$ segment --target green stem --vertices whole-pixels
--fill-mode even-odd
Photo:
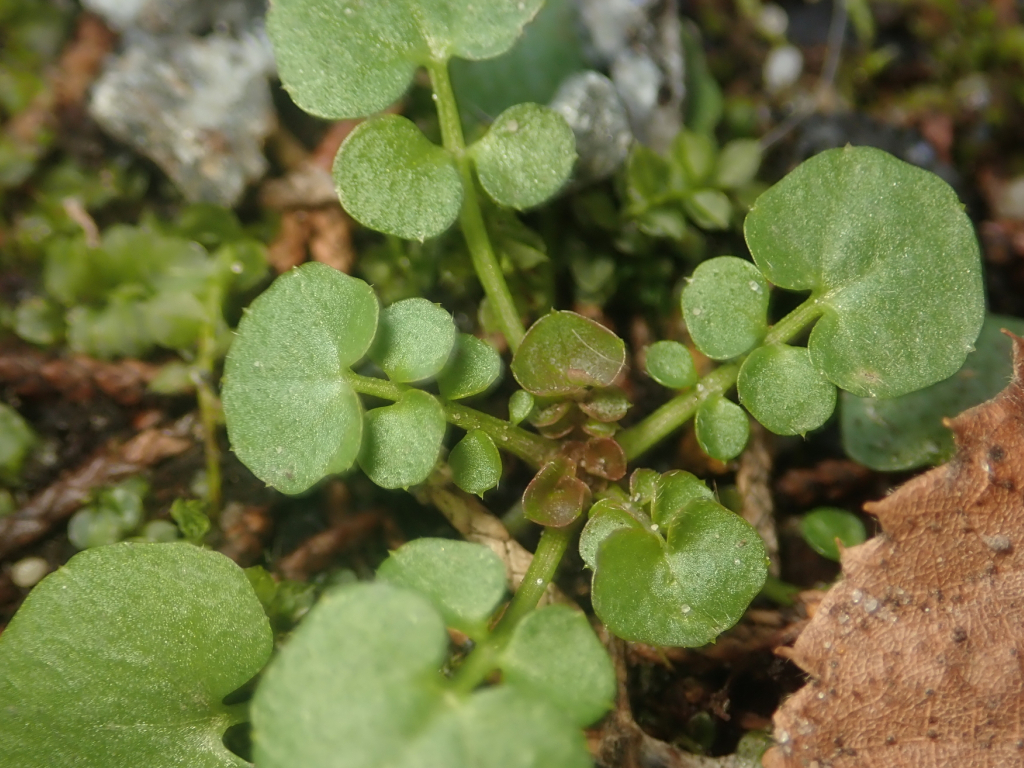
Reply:
[[[218,432],[221,420],[219,399],[212,385],[217,348],[216,323],[212,320],[204,324],[200,334],[194,379],[203,432],[207,491],[206,495],[207,513],[212,520],[216,520],[219,515],[222,500],[221,455]],[[220,290],[211,290],[207,300],[206,310],[210,318],[220,317],[221,298]]]
[[[682,426],[693,417],[701,404],[710,397],[722,395],[735,385],[744,357],[730,364],[719,367],[700,380],[694,389],[678,395],[649,415],[639,423],[619,433],[616,438],[630,462],[634,460]],[[762,345],[785,343],[797,336],[823,314],[824,309],[818,302],[818,298],[812,296],[773,326],[767,333]]]
[[[719,367],[701,379],[692,390],[676,396],[635,425],[619,433],[616,438],[626,455],[628,461],[632,461],[677,430],[693,417],[701,404],[710,397],[722,395],[735,385],[740,366],[739,362]]]
[[[815,320],[823,314],[824,308],[818,304],[818,298],[812,296],[783,318],[769,330],[762,345],[777,344],[783,344],[789,342]]]
[[[476,272],[500,327],[513,353],[517,350],[526,332],[489,239],[477,195],[471,160],[467,152],[460,117],[445,61],[431,61],[427,66],[434,92],[444,146],[451,154],[456,163],[463,181],[464,197],[460,220],[461,227]]]
[[[522,459],[535,468],[539,468],[558,447],[555,442],[512,425],[508,422],[463,405],[441,400],[447,422],[465,430],[481,429],[493,439],[498,447]],[[389,381],[348,372],[345,378],[355,391],[382,399],[396,401],[412,388],[406,385],[396,384]]]
[[[523,580],[492,633],[473,650],[453,678],[453,686],[458,692],[469,693],[484,681],[496,668],[499,654],[509,640],[516,625],[536,607],[554,576],[558,566],[578,526],[572,525],[560,528],[545,528]]]

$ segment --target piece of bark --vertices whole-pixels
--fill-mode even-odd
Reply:
[[[816,767],[821,768],[1002,768],[1024,764],[1024,438],[1024,340],[1015,338],[1015,379],[999,396],[949,421],[959,449],[952,461],[913,479],[883,500],[865,507],[879,519],[884,533],[841,554],[845,579],[831,589],[792,649],[779,649],[813,677],[811,682],[786,702],[775,715],[777,745],[764,758],[766,768]]]
[[[0,519],[0,559],[40,539],[69,517],[87,501],[95,488],[114,483],[136,474],[165,459],[182,453],[194,443],[192,435],[196,422],[194,416],[189,414],[166,428],[150,428],[142,431],[123,444],[107,446],[78,467],[66,473],[48,488],[35,496],[23,507],[13,514]]]
[[[160,372],[160,366],[133,360],[109,362],[78,355],[67,357],[56,357],[28,347],[19,347],[0,352],[0,383],[7,385],[19,396],[33,396],[57,393],[74,402],[88,402],[100,391],[123,406],[135,406],[146,395],[148,383]]]
[[[764,543],[769,559],[769,573],[776,577],[780,575],[779,544],[774,515],[774,508],[770,485],[773,462],[768,433],[758,422],[752,420],[750,440],[747,447],[739,459],[739,468],[736,475],[737,489],[743,501],[742,516],[757,531]]]
[[[365,512],[350,515],[337,521],[333,526],[307,539],[296,549],[278,560],[274,569],[287,579],[299,581],[306,581],[315,573],[328,567],[337,554],[361,543],[367,535],[381,525],[381,516],[373,512]]]

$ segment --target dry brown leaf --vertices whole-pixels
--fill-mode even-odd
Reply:
[[[911,480],[882,501],[865,507],[880,520],[883,534],[842,554],[844,579],[830,590],[811,621],[787,655],[812,676],[811,682],[786,702],[775,715],[777,745],[764,757],[765,768],[1005,768],[1024,764],[1024,421],[1024,340],[1015,339],[1015,379],[999,396],[951,421],[959,449],[953,461]]]
[[[128,406],[137,405],[145,396],[148,384],[161,371],[159,366],[131,359],[112,362],[98,360],[84,356],[55,357],[31,348],[19,346],[0,352],[0,382],[8,386],[19,396],[34,396],[57,392],[73,402],[84,402],[92,399],[98,390],[122,405]]]

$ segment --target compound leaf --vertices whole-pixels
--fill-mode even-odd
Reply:
[[[379,365],[391,380],[402,383],[423,380],[434,376],[444,368],[449,359],[456,337],[456,329],[451,315],[439,306],[423,298],[411,298],[396,302],[381,312],[378,332],[368,352],[369,358]]]
[[[506,684],[465,696],[448,690],[440,671],[450,641],[441,618],[424,596],[391,585],[379,583],[345,586],[327,594],[312,610],[265,674],[252,704],[256,763],[264,768],[289,768],[300,764],[309,768],[375,768],[382,765],[411,768],[428,764],[450,768],[501,768],[505,766],[587,768],[591,763],[582,734],[561,712],[545,701]]]
[[[464,191],[459,173],[450,154],[445,150],[429,141],[410,120],[396,115],[384,115],[369,120],[356,128],[343,143],[335,159],[333,173],[340,201],[351,216],[369,228],[407,239],[421,241],[441,234],[454,222],[460,212]]]
[[[403,545],[389,555],[377,572],[378,579],[415,591],[427,598],[441,614],[446,626],[455,628],[477,639],[486,633],[486,624],[506,592],[506,575],[505,566],[497,555],[484,545],[438,538],[420,538]]]
[[[848,147],[826,151],[808,160],[759,197],[745,221],[745,236],[756,264],[771,283],[792,290],[811,290],[814,306],[824,313],[812,330],[808,344],[812,362],[834,384],[859,396],[895,397],[947,378],[960,369],[980,330],[985,312],[979,251],[972,225],[952,188],[936,176],[870,147]]]
[[[446,428],[446,422],[443,410],[436,398],[419,390],[406,391],[395,404],[370,410],[365,415],[365,435],[364,444],[358,458],[360,467],[374,483],[383,488],[407,488],[426,479],[436,463]]]
[[[437,383],[441,396],[448,400],[456,400],[466,398],[486,391],[500,376],[502,368],[501,357],[489,344],[469,334],[460,334],[455,338],[454,349],[447,363],[437,377]]]
[[[71,764],[88,768],[143,764],[157,768],[229,768],[249,765],[222,745],[223,731],[241,718],[221,701],[257,674],[270,657],[273,637],[265,614],[242,570],[222,555],[187,544],[125,544],[95,548],[74,556],[69,563],[36,586],[0,638],[0,722],[5,764],[22,768],[44,768]]]
[[[688,331],[699,350],[712,359],[724,360],[746,353],[761,341],[767,331],[767,314],[769,298],[768,284],[757,267],[745,260],[729,256],[723,256],[708,260],[697,267],[682,294],[681,303]]]
[[[525,103],[510,107],[497,118],[485,136],[471,148],[481,184],[490,196],[500,204],[521,210],[538,205],[553,196],[569,178],[576,159],[575,138],[572,129],[559,113],[538,104]]]
[[[453,448],[448,458],[455,484],[464,491],[478,495],[497,486],[500,479],[502,467],[500,455],[492,439],[483,430],[473,429]]]
[[[954,454],[953,434],[943,423],[944,417],[952,417],[996,395],[1011,376],[1011,340],[1000,330],[1004,328],[1024,336],[1024,321],[1011,317],[988,315],[976,343],[976,350],[968,356],[963,368],[949,378],[922,390],[891,399],[862,398],[844,392],[841,398],[841,426],[844,451],[856,461],[878,471],[898,471],[946,461]]]
[[[578,726],[584,727],[596,721],[612,707],[616,691],[614,670],[607,653],[583,614],[564,605],[548,605],[528,614],[516,627],[499,661],[505,683],[525,690],[554,704]]]
[[[584,482],[576,477],[576,463],[567,457],[559,455],[547,462],[527,486],[522,499],[524,515],[528,519],[543,525],[558,527],[567,525],[578,518],[590,497],[590,490]]]
[[[378,303],[369,285],[320,263],[308,263],[281,276],[255,300],[242,319],[225,365],[223,402],[228,431],[234,452],[260,479],[286,493],[300,493],[327,475],[350,468],[361,447],[362,413],[358,397],[342,377],[346,369],[365,355],[377,329]]]
[[[306,111],[328,119],[365,116],[381,110],[400,97],[412,81],[416,69],[432,60],[444,62],[453,56],[475,60],[491,58],[508,50],[543,4],[543,0],[388,0],[275,0],[267,16],[267,30],[273,42],[281,80],[296,103]]]
[[[835,386],[814,366],[806,348],[775,344],[757,348],[743,363],[736,383],[740,401],[761,424],[774,433],[782,435],[802,435],[824,424],[835,409],[837,395]]]
[[[612,332],[594,321],[572,312],[559,311],[549,313],[531,326],[513,359],[511,367],[514,376],[523,389],[535,395],[548,396],[579,394],[588,386],[606,387],[612,384],[625,365],[626,355],[624,342]]]

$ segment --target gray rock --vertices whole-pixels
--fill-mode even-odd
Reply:
[[[626,110],[612,82],[602,74],[591,70],[570,76],[564,81],[550,104],[551,108],[560,113],[572,128],[576,138],[578,158],[573,177],[577,183],[588,183],[610,177],[625,161],[633,138]]]
[[[163,34],[179,32],[201,33],[210,29],[231,30],[237,33],[252,30],[265,15],[267,0],[156,0],[82,0],[84,6],[89,10],[103,17],[111,27],[121,32],[138,30],[151,34]]]
[[[247,184],[263,176],[267,166],[261,145],[276,123],[267,78],[274,73],[273,57],[266,37],[246,33],[237,38],[219,33],[200,38],[182,33],[156,37],[136,32],[123,53],[111,62],[93,89],[89,112],[105,130],[150,158],[162,168],[190,201],[206,201],[230,206],[238,202]]]

